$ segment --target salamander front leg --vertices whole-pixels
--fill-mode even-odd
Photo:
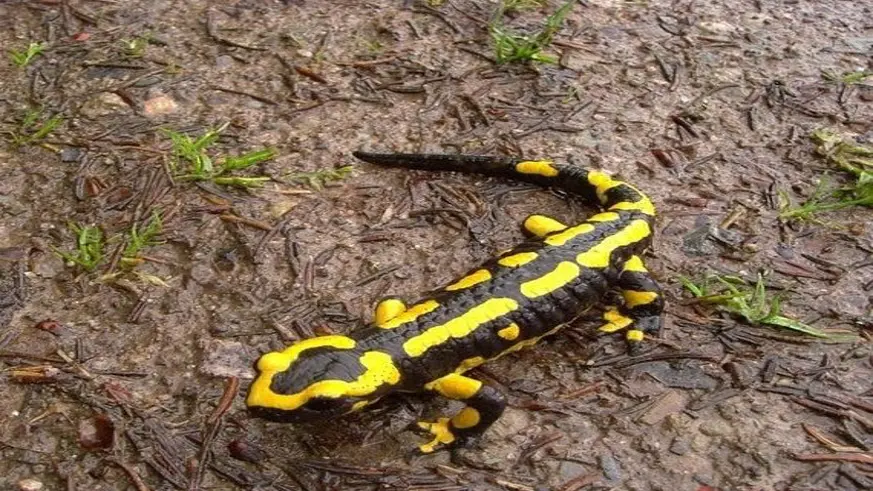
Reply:
[[[659,331],[661,322],[660,318],[664,307],[664,302],[661,288],[647,270],[638,256],[632,256],[623,265],[615,285],[619,289],[624,301],[622,306],[608,308],[602,317],[608,322],[599,329],[604,332],[614,332],[627,328],[626,337],[631,351],[635,351],[647,333],[652,336]]]
[[[450,418],[439,418],[434,422],[419,422],[418,426],[432,434],[434,438],[431,442],[421,445],[418,449],[423,453],[431,453],[436,450],[469,445],[481,436],[502,414],[506,405],[505,396],[495,388],[488,386],[477,380],[457,374],[450,374],[426,385],[427,389],[435,391],[445,397],[466,402],[467,406]]]

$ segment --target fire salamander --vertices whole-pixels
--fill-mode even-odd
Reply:
[[[488,361],[529,346],[555,332],[601,300],[610,288],[620,293],[621,305],[606,308],[602,332],[626,331],[626,339],[633,350],[645,335],[657,333],[664,304],[661,291],[639,257],[650,244],[655,210],[651,200],[637,188],[601,172],[546,160],[524,160],[507,157],[355,153],[356,157],[369,163],[400,168],[473,173],[506,177],[555,188],[599,204],[603,211],[572,227],[543,215],[531,215],[522,222],[531,239],[477,268],[461,278],[409,306],[395,297],[378,303],[373,323],[347,335],[330,335],[298,341],[283,351],[264,354],[256,364],[258,374],[247,395],[247,405],[252,415],[274,421],[298,422],[332,418],[361,409],[389,393],[433,391],[447,398],[464,401],[467,406],[451,417],[417,424],[432,435],[433,440],[419,447],[425,453],[472,443],[501,416],[507,402],[502,392],[463,373]]]

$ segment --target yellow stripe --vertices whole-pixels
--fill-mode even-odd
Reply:
[[[297,409],[302,406],[313,397],[336,398],[349,396],[354,397],[359,397],[371,394],[384,384],[396,385],[400,380],[401,375],[389,354],[376,351],[368,351],[359,358],[360,363],[365,367],[365,371],[355,380],[351,382],[339,380],[323,380],[314,383],[298,393],[288,395],[275,393],[270,388],[274,375],[284,370],[262,372],[252,385],[246,402],[248,406],[264,407],[290,411]]]
[[[549,236],[543,241],[549,245],[556,246],[564,245],[568,241],[579,235],[595,230],[595,226],[589,223],[582,223],[582,224],[571,227],[562,232]]]
[[[605,205],[609,199],[606,194],[609,190],[624,184],[641,196],[638,202],[620,202],[614,205],[610,206],[609,210],[617,210],[638,211],[653,216],[655,215],[655,209],[650,199],[636,187],[622,181],[616,180],[607,174],[599,171],[590,171],[587,176],[590,184],[595,187],[596,194],[601,203]]]
[[[430,348],[441,344],[452,338],[459,339],[465,337],[482,325],[517,309],[519,304],[514,300],[509,298],[492,298],[472,308],[465,313],[441,325],[431,327],[422,333],[407,340],[403,345],[404,350],[409,356],[418,357],[422,355]]]
[[[633,254],[623,265],[622,271],[645,273],[648,272],[644,264],[639,256]]]
[[[524,174],[530,174],[539,175],[547,177],[554,177],[558,175],[558,170],[553,167],[553,162],[546,160],[540,161],[526,161],[518,163],[515,168],[517,172]]]
[[[510,323],[506,328],[501,329],[497,332],[498,336],[509,341],[517,339],[520,333],[520,327],[515,323]]]
[[[508,267],[518,267],[528,263],[532,261],[538,257],[538,254],[534,252],[523,252],[501,258],[498,260],[498,264]]]
[[[622,290],[622,295],[625,301],[625,307],[631,308],[642,305],[646,305],[651,303],[658,298],[658,294],[654,292],[646,291]]]
[[[555,269],[536,279],[524,282],[520,286],[520,290],[523,295],[529,298],[536,298],[550,293],[566,285],[571,282],[579,276],[580,270],[579,266],[574,263],[567,261],[563,261],[557,265]]]
[[[639,211],[653,217],[656,213],[654,206],[650,199],[641,193],[642,198],[640,201],[632,202],[623,201],[609,207],[609,210],[616,210]]]
[[[588,222],[606,222],[613,221],[617,220],[620,216],[618,213],[612,212],[605,212],[594,215],[586,220]]]
[[[586,251],[577,255],[576,260],[582,266],[593,268],[604,268],[609,266],[612,253],[618,248],[630,245],[638,242],[649,236],[651,232],[649,225],[645,220],[633,220],[624,228],[618,232],[605,238]]]
[[[615,180],[609,175],[599,171],[589,171],[587,178],[590,184],[595,187],[596,193],[601,204],[606,204],[608,199],[606,194],[609,190],[625,183],[621,181]]]
[[[405,311],[385,322],[377,324],[378,328],[389,329],[395,328],[403,324],[414,321],[419,317],[432,311],[439,307],[439,303],[434,300],[429,300],[422,303],[414,305]]]
[[[444,288],[448,291],[453,291],[468,288],[482,282],[490,280],[492,277],[490,272],[485,269],[480,269]]]

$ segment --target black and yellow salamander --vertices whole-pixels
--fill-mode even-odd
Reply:
[[[600,205],[603,211],[572,227],[543,215],[532,215],[522,223],[531,239],[471,271],[467,275],[408,307],[399,299],[386,299],[377,305],[374,323],[346,335],[330,335],[298,341],[283,351],[264,354],[256,364],[258,374],[247,395],[247,407],[255,416],[279,422],[298,422],[332,418],[359,410],[389,393],[433,391],[447,398],[464,401],[467,406],[451,417],[418,424],[433,435],[432,441],[419,447],[423,453],[468,444],[480,436],[505,411],[506,399],[498,390],[463,374],[468,370],[488,361],[529,346],[556,331],[599,302],[610,288],[618,291],[621,305],[606,308],[602,332],[626,331],[626,339],[633,349],[647,334],[657,333],[664,304],[661,290],[645,268],[640,256],[651,243],[655,210],[651,200],[639,190],[602,172],[550,161],[481,156],[354,153],[357,158],[377,165],[437,171],[454,171],[505,177],[560,189]]]

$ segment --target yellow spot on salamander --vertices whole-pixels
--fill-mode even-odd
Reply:
[[[477,284],[490,280],[492,277],[490,272],[485,269],[479,269],[445,288],[445,290],[452,291],[469,288]]]
[[[463,373],[471,369],[481,365],[487,361],[484,357],[480,356],[468,358],[460,362],[459,366],[455,369],[454,373],[459,374]]]
[[[538,254],[534,252],[521,252],[509,256],[503,257],[498,260],[498,264],[502,266],[511,267],[518,267],[528,263],[534,260],[538,257]]]
[[[434,390],[443,396],[451,399],[458,400],[468,399],[472,397],[479,391],[482,386],[482,382],[456,373],[452,373],[427,384],[423,387],[428,390]]]
[[[555,327],[549,331],[539,336],[523,340],[508,348],[493,359],[499,358],[507,354],[519,351],[526,348],[534,346],[537,343],[543,338],[555,333],[564,327],[564,323]]]
[[[549,177],[556,177],[560,172],[553,166],[553,162],[546,160],[541,161],[523,161],[516,164],[516,171],[523,174],[531,174]]]
[[[520,333],[520,327],[515,323],[510,323],[506,328],[501,329],[497,332],[498,336],[509,341],[517,339]]]
[[[531,215],[524,220],[523,226],[528,232],[538,237],[544,237],[552,233],[558,232],[566,229],[568,226],[552,218],[542,215]]]
[[[376,324],[382,324],[396,317],[406,310],[406,305],[401,300],[394,298],[390,298],[380,301],[376,308],[375,315],[375,320]]]
[[[432,441],[426,444],[420,445],[419,448],[422,453],[432,453],[439,444],[450,444],[455,440],[455,436],[452,433],[449,427],[449,418],[440,418],[435,422],[431,423],[427,422],[419,422],[418,426],[423,429],[427,430],[435,437]]]
[[[622,290],[622,295],[624,299],[626,307],[631,308],[642,305],[646,305],[651,303],[658,298],[658,294],[654,292],[646,291]]]
[[[384,384],[395,385],[400,381],[401,375],[389,354],[376,351],[368,351],[359,358],[360,363],[365,367],[365,371],[355,381],[329,380],[317,381],[296,394],[279,394],[272,391],[270,387],[276,373],[289,369],[290,363],[281,370],[263,370],[259,361],[260,374],[253,383],[246,402],[248,406],[264,407],[292,411],[302,406],[313,397],[338,398],[346,396],[359,397],[371,394]],[[314,338],[303,342],[316,340],[321,338]],[[267,368],[277,368],[271,365]]]
[[[588,233],[595,230],[595,226],[589,223],[585,223],[568,228],[561,232],[547,237],[544,241],[547,244],[554,246],[559,246],[563,245],[568,241],[582,234]]]
[[[647,237],[652,233],[649,224],[644,220],[633,220],[624,228],[618,232],[605,238],[593,246],[588,250],[577,255],[576,260],[582,266],[593,268],[604,268],[609,266],[612,254],[616,249],[639,242]]]
[[[644,337],[645,337],[643,331],[634,329],[632,329],[627,331],[626,336],[626,340],[633,342],[639,342],[643,341]]]
[[[478,410],[472,407],[465,407],[456,415],[451,420],[452,426],[459,429],[465,429],[474,427],[479,424],[481,418]]]
[[[574,280],[580,275],[580,267],[574,263],[567,261],[563,261],[556,266],[555,269],[536,279],[524,282],[520,286],[520,291],[525,297],[532,298],[536,298],[550,293],[558,289],[563,287]]]
[[[390,329],[395,328],[403,324],[414,321],[419,317],[432,311],[439,307],[439,303],[434,300],[429,300],[413,306],[398,315],[387,321],[379,324],[377,326],[384,329]]]
[[[639,256],[633,254],[623,265],[622,271],[634,272],[638,272],[643,273],[648,272],[644,264]]]
[[[430,348],[441,344],[452,338],[459,339],[464,338],[482,325],[498,318],[518,308],[518,303],[510,298],[491,298],[443,324],[429,328],[422,333],[407,340],[403,345],[403,349],[409,356],[418,357],[422,355]]]
[[[607,323],[599,328],[600,332],[610,333],[618,331],[632,324],[634,320],[622,314],[616,308],[611,308],[603,313],[603,319],[607,321]]]

